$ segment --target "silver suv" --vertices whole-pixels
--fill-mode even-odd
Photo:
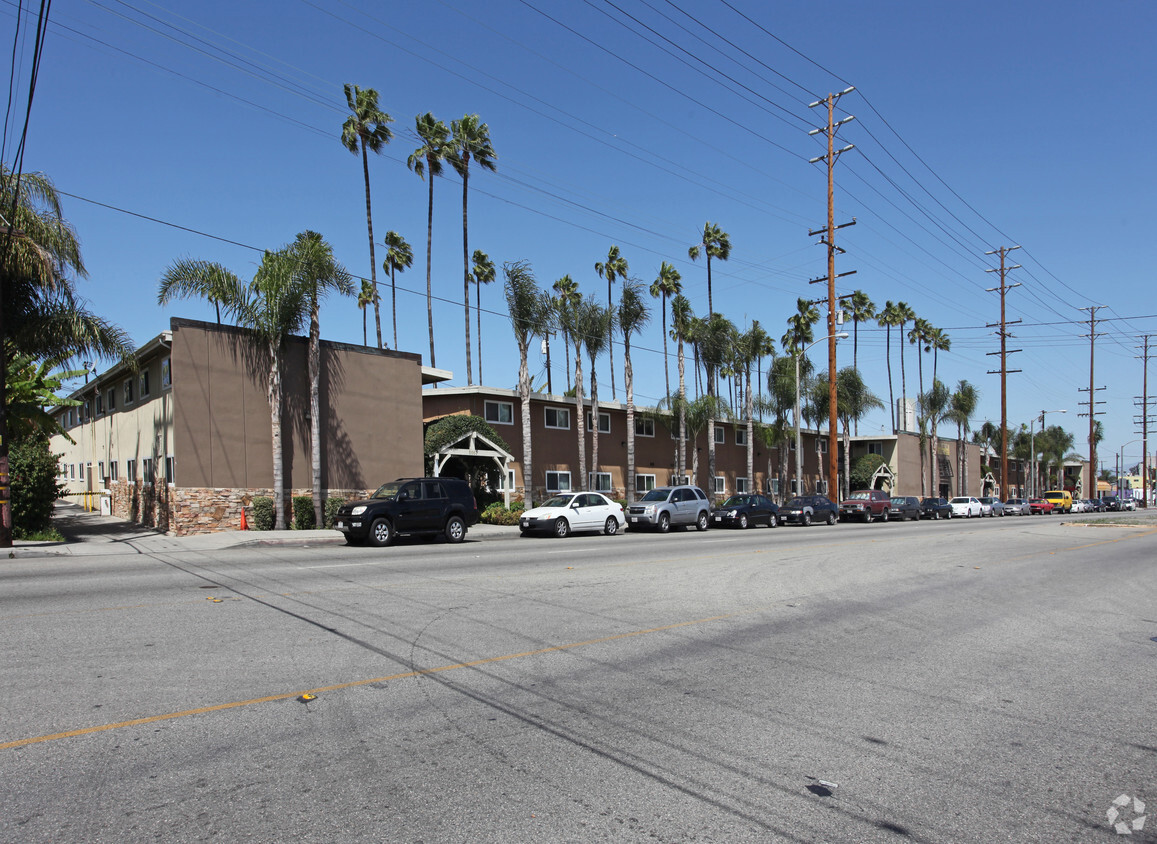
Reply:
[[[645,528],[653,528],[665,533],[674,525],[686,526],[695,525],[699,531],[707,530],[710,506],[707,495],[698,487],[686,485],[654,488],[641,499],[627,508],[627,530],[635,530]]]

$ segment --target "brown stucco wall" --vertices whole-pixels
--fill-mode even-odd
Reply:
[[[269,366],[262,352],[253,348],[246,334],[233,327],[176,319],[172,323],[174,451],[180,488],[268,489],[273,481],[271,423],[265,385]],[[372,489],[385,480],[422,474],[422,410],[420,355],[321,341],[322,488]],[[283,371],[282,445],[286,488],[307,489],[312,485],[309,447],[307,338],[293,337],[286,344]]]

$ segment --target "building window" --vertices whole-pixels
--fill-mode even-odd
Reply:
[[[136,481],[136,460],[130,459],[126,461],[126,480],[131,483]]]
[[[161,385],[162,389],[170,389],[172,384],[171,367],[171,363],[169,358],[164,358],[161,363]]]
[[[654,489],[656,484],[656,476],[653,474],[639,474],[637,473],[635,477],[636,490],[636,494],[644,494]]]
[[[132,379],[127,379],[123,385],[123,404],[126,406],[133,403],[134,397],[133,383]]]
[[[175,481],[175,476],[174,472],[175,468],[173,456],[167,456],[165,464],[165,478],[168,484],[173,484]]]
[[[827,484],[826,479],[817,479],[816,490],[817,494],[826,495],[827,491]]]
[[[722,476],[714,476],[714,492],[718,495],[723,495],[726,491],[726,479]]]
[[[673,474],[670,480],[670,485],[688,485],[691,483],[690,476]]]
[[[546,484],[548,492],[562,492],[571,490],[571,473],[568,471],[546,471]]]
[[[82,422],[86,422],[90,419],[91,415],[91,404],[89,400],[85,400],[83,404],[81,419]]]
[[[778,477],[771,479],[768,483],[768,493],[773,496],[778,497],[780,494],[780,481]]]
[[[798,484],[797,480],[793,478],[789,481],[790,491],[790,495],[794,496],[798,495]]]
[[[747,444],[747,432],[746,428],[737,428],[735,431],[735,441],[737,445],[744,446]]]
[[[882,442],[869,442],[867,445],[867,453],[882,456],[883,452],[883,446]]]
[[[715,425],[714,430],[714,440],[716,444],[725,444],[725,429],[719,425]]]
[[[75,464],[69,464],[69,478],[74,481],[76,477],[76,468]]]
[[[111,481],[118,481],[118,464],[115,460],[110,462],[110,473]]]
[[[635,435],[641,437],[655,437],[655,420],[647,417],[640,418],[636,416],[635,423]]]
[[[750,492],[749,481],[747,478],[736,478],[735,485],[736,493],[741,494]]]
[[[115,387],[107,389],[106,398],[106,402],[107,408],[110,413],[115,410],[116,404],[116,392]]]
[[[98,391],[95,396],[95,411],[97,416],[103,415],[104,411],[103,395]]]
[[[153,469],[153,460],[150,458],[146,458],[142,460],[142,481],[147,484],[152,484],[154,480]]]
[[[796,442],[794,438],[789,440],[789,451],[795,451],[796,447]]]
[[[599,412],[599,433],[604,434],[609,434],[611,429],[609,413]],[[586,414],[586,428],[588,432],[593,431],[592,422],[592,415],[589,410]]]
[[[516,491],[515,470],[508,470],[504,478],[500,482],[499,491]]]
[[[611,477],[610,473],[598,472],[600,473],[590,473],[588,480],[589,480],[588,488],[594,491],[603,492],[607,492],[611,491]]]
[[[827,453],[829,449],[828,448],[829,443],[827,437],[817,437],[818,446],[818,450],[822,453]]]
[[[504,424],[509,425],[513,424],[513,405],[509,402],[487,401],[484,404],[484,417],[487,422],[493,424]]]
[[[566,408],[544,407],[545,415],[545,427],[548,428],[569,430],[570,426],[570,410]]]
[[[103,461],[98,461],[98,474],[99,478],[103,480],[105,477],[105,465]]]
[[[143,369],[139,375],[140,390],[139,391],[139,396],[142,400],[150,395],[149,369]]]

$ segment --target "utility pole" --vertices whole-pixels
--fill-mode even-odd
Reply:
[[[843,153],[852,150],[855,145],[849,144],[838,150],[834,149],[834,138],[840,126],[856,119],[851,115],[838,121],[834,121],[834,107],[841,97],[854,91],[855,87],[849,87],[838,94],[829,94],[825,99],[810,103],[809,108],[827,104],[827,126],[811,130],[808,135],[825,133],[827,142],[827,154],[810,159],[810,163],[825,161],[827,165],[828,183],[827,193],[828,215],[826,230],[809,231],[809,235],[826,234],[820,242],[826,244],[828,253],[828,273],[826,279],[828,287],[828,369],[829,391],[829,451],[828,494],[832,498],[832,484],[838,485],[838,428],[836,376],[836,337],[837,333],[835,279],[856,272],[835,273],[835,257],[837,250],[842,253],[846,251],[835,246],[834,234],[837,229],[856,224],[854,220],[836,227],[834,220],[834,167],[836,159]],[[808,283],[815,283],[825,280],[817,277]],[[834,500],[838,500],[838,491]]]
[[[1143,363],[1143,391],[1140,400],[1140,417],[1142,444],[1142,465],[1141,469],[1142,481],[1142,506],[1148,508],[1149,483],[1147,467],[1148,461],[1148,449],[1147,436],[1149,416],[1149,400],[1147,390],[1147,373],[1150,354],[1149,342],[1153,335],[1142,335],[1142,354],[1140,358]]]
[[[1087,336],[1090,340],[1090,363],[1089,386],[1087,390],[1090,399],[1086,402],[1078,402],[1082,406],[1087,405],[1089,412],[1080,416],[1088,415],[1089,421],[1088,443],[1089,449],[1089,483],[1087,489],[1089,496],[1096,496],[1096,448],[1094,436],[1095,430],[1095,417],[1104,413],[1096,411],[1096,405],[1106,403],[1095,399],[1095,393],[1106,388],[1094,386],[1094,366],[1095,340],[1098,335],[1095,328],[1097,322],[1095,314],[1102,306],[1090,306],[1080,309],[1089,311],[1090,332]],[[1086,388],[1079,388],[1079,392],[1085,392]]]
[[[1005,258],[1008,252],[1022,248],[1018,245],[1011,247],[1000,247],[996,250],[984,253],[988,255],[999,254],[1000,268],[990,268],[985,272],[1000,272],[1000,285],[996,288],[990,288],[987,292],[1000,291],[1000,321],[996,324],[989,324],[985,327],[992,328],[999,326],[1000,348],[999,352],[989,352],[988,355],[1000,355],[1000,369],[995,371],[989,370],[988,374],[1000,374],[1001,411],[1001,490],[1004,498],[1008,498],[1009,486],[1008,482],[1007,401],[1007,374],[1021,370],[1007,370],[1007,354],[1021,352],[1021,349],[1007,350],[1007,340],[1011,335],[1007,330],[1007,325],[1022,322],[1018,319],[1011,322],[1006,321],[1006,294],[1009,289],[1020,286],[1019,282],[1011,285],[1006,283],[1006,273],[1014,269],[1020,268],[1020,264],[1006,267]]]

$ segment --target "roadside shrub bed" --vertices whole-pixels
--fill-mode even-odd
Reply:
[[[323,508],[323,517],[325,529],[333,529],[337,514],[342,505],[345,503],[344,499],[338,498],[327,498],[324,503]]]
[[[52,530],[52,517],[55,500],[64,489],[58,482],[57,456],[51,452],[48,440],[43,437],[35,436],[29,439],[13,441],[10,448],[11,497],[13,536],[18,539],[28,539]]]
[[[508,509],[502,502],[495,502],[486,507],[480,515],[480,522],[485,524],[509,526],[517,526],[520,516],[525,509],[524,501],[517,500],[512,502]]]
[[[258,531],[268,531],[274,528],[274,504],[272,498],[264,496],[253,497],[251,506],[252,514],[252,529]]]
[[[292,497],[293,530],[310,530],[315,528],[316,524],[312,496],[296,496]]]

